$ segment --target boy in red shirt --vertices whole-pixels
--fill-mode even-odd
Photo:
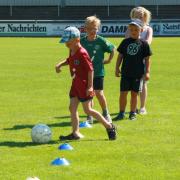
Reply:
[[[56,71],[58,74],[61,70],[61,66],[69,65],[72,79],[72,84],[69,95],[70,95],[70,104],[69,108],[71,115],[72,129],[72,133],[66,136],[59,136],[60,140],[76,140],[82,138],[83,138],[83,136],[79,131],[79,117],[77,109],[80,101],[82,103],[83,109],[85,113],[92,116],[103,124],[106,129],[108,134],[109,140],[115,140],[116,138],[116,130],[114,125],[106,121],[106,119],[98,112],[91,107],[91,101],[93,97],[94,92],[93,91],[93,68],[91,60],[86,50],[81,46],[80,41],[80,34],[79,30],[75,27],[69,27],[65,29],[60,42],[66,44],[67,48],[69,48],[70,52],[69,57],[65,60],[56,65]]]

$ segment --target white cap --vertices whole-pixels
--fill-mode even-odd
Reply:
[[[135,25],[139,27],[140,28],[144,27],[143,26],[143,22],[139,19],[132,19],[132,21],[128,24],[131,25]]]

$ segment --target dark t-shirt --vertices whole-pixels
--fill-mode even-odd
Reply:
[[[140,39],[127,38],[122,41],[117,49],[117,51],[123,55],[123,60],[121,68],[121,72],[122,76],[129,77],[137,78],[141,78],[143,76],[144,72],[145,66],[143,61],[145,57],[151,56],[152,54],[150,47],[147,42],[144,41]]]

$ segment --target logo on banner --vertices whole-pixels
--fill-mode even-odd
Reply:
[[[153,32],[155,33],[159,33],[160,31],[160,25],[159,24],[155,24],[151,27],[153,28]]]
[[[102,25],[101,33],[110,34],[124,34],[125,33],[127,29],[127,25],[113,26],[115,25],[107,26],[109,25],[104,25],[103,27]]]
[[[163,23],[163,31],[164,33],[173,34],[180,34],[180,23]]]

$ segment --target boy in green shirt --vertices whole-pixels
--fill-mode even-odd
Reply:
[[[105,97],[103,89],[105,71],[104,70],[104,64],[106,64],[110,63],[114,55],[114,51],[115,47],[109,42],[102,37],[98,35],[97,34],[98,31],[100,27],[101,23],[100,19],[99,19],[95,16],[91,16],[86,18],[85,23],[85,30],[87,34],[85,37],[81,38],[81,42],[82,46],[86,49],[92,61],[94,70],[94,74],[93,85],[95,92],[97,98],[102,109],[103,115],[107,121],[112,122],[112,120],[108,111],[106,98]],[[87,121],[92,124],[93,123],[93,119],[91,116],[87,116]],[[106,52],[110,54],[109,55],[108,59],[104,60],[104,55]]]

